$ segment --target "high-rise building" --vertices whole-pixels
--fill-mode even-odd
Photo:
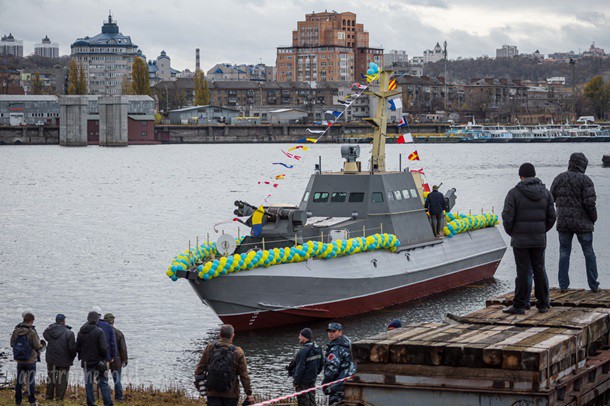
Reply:
[[[109,14],[108,21],[103,24],[101,33],[91,37],[78,38],[71,46],[71,55],[78,64],[82,63],[86,74],[88,94],[121,95],[122,83],[124,79],[130,80],[133,61],[138,51],[137,45],[133,44],[130,37],[120,33],[116,22]]]
[[[406,64],[409,62],[408,58],[408,54],[403,50],[390,50],[389,52],[384,54],[384,66],[391,67],[397,65]]]
[[[502,48],[496,50],[496,58],[512,58],[518,56],[519,54],[517,47],[518,46],[510,45],[503,45]]]
[[[356,22],[356,14],[349,12],[326,12],[307,14],[305,20],[297,22],[297,27],[292,36],[292,46],[277,47],[277,82],[306,81],[310,82],[341,81],[352,81],[361,79],[361,74],[365,73],[371,61],[383,66],[383,48],[369,48],[369,33],[364,30],[364,25]]]
[[[59,47],[57,42],[52,42],[46,35],[40,43],[35,44],[34,53],[37,56],[49,58],[59,58]]]
[[[23,40],[16,40],[10,32],[8,36],[2,36],[0,43],[0,55],[13,55],[23,57]]]

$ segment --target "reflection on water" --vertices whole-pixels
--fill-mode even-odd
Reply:
[[[257,205],[271,192],[270,203],[297,203],[320,154],[324,170],[339,170],[341,162],[338,145],[314,145],[293,170],[280,170],[271,163],[282,159],[282,145],[169,145],[165,146],[132,146],[123,149],[101,148],[61,148],[56,146],[0,147],[0,306],[0,352],[5,349],[12,329],[20,320],[21,311],[32,309],[37,317],[36,323],[40,335],[57,313],[64,313],[76,331],[84,323],[90,307],[97,305],[116,316],[116,326],[125,333],[131,360],[124,373],[128,382],[183,386],[191,390],[193,369],[207,340],[214,336],[219,320],[199,300],[185,281],[172,282],[163,274],[174,255],[199,239],[217,240],[211,224],[232,218],[233,200],[240,199]],[[602,288],[607,284],[604,266],[609,259],[600,242],[610,237],[608,211],[610,200],[610,173],[601,167],[600,144],[417,145],[388,145],[388,168],[398,168],[398,153],[408,154],[416,148],[423,161],[410,164],[424,167],[430,184],[444,183],[440,190],[455,186],[458,196],[457,209],[461,211],[500,210],[506,193],[517,181],[517,167],[526,160],[535,164],[540,178],[549,186],[554,176],[563,170],[571,152],[582,151],[590,158],[591,166],[587,173],[593,178],[598,194],[599,216],[595,238]],[[514,263],[510,249],[498,269],[495,279],[408,304],[340,320],[349,338],[359,339],[384,330],[388,322],[398,317],[403,323],[442,320],[446,313],[464,314],[483,305],[486,298],[513,289]],[[298,348],[297,334],[305,325],[237,334],[236,343],[245,349],[255,391],[276,394],[292,389],[284,368]],[[555,230],[550,231],[546,262],[551,285],[556,285],[558,244]],[[571,271],[572,287],[587,287],[582,256],[575,245]],[[271,190],[256,184],[281,172],[288,175],[279,188]],[[326,344],[325,321],[311,324],[317,343]],[[363,145],[362,156],[366,157],[371,145]],[[38,372],[44,374],[44,362]]]

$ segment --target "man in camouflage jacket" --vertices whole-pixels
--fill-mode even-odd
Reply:
[[[352,360],[352,352],[350,339],[342,334],[342,326],[338,323],[329,323],[327,330],[328,336],[331,341],[327,344],[326,353],[326,357],[324,363],[324,377],[322,384],[332,382],[352,375],[356,372],[356,367]],[[344,399],[344,383],[340,382],[324,388],[324,393],[329,395],[329,405],[340,405]]]

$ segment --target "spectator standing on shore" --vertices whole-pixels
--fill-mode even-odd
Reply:
[[[550,190],[555,200],[557,211],[557,230],[559,235],[560,249],[558,276],[559,286],[562,291],[568,290],[570,284],[569,273],[569,265],[573,238],[575,234],[584,254],[588,284],[592,292],[597,292],[599,288],[597,265],[596,258],[593,247],[593,237],[594,225],[597,219],[596,200],[596,194],[593,182],[585,173],[589,162],[583,153],[573,153],[570,157],[567,171],[560,174],[554,179]]]
[[[84,370],[87,405],[92,406],[96,404],[94,389],[94,380],[97,380],[98,387],[102,395],[104,406],[113,406],[110,389],[108,382],[108,370],[107,361],[108,347],[104,331],[98,325],[100,315],[95,311],[90,311],[87,317],[87,322],[80,329],[77,336],[76,349],[82,366]]]
[[[556,217],[553,198],[540,179],[536,178],[535,167],[530,163],[523,163],[519,169],[520,182],[507,193],[502,213],[503,225],[506,232],[511,238],[511,244],[514,253],[517,275],[515,283],[515,292],[512,306],[502,311],[511,314],[524,314],[529,302],[528,298],[531,293],[528,287],[529,272],[533,272],[534,287],[538,311],[545,314],[549,309],[549,286],[545,268],[546,233],[553,227]]]
[[[117,346],[117,355],[110,364],[110,368],[114,382],[115,400],[121,401],[124,400],[121,380],[122,368],[127,366],[128,362],[128,357],[125,338],[122,332],[114,327],[115,316],[111,313],[104,314],[104,321],[111,325],[115,334]]]
[[[15,387],[15,401],[17,405],[21,405],[23,394],[23,385],[25,384],[27,388],[28,398],[30,405],[36,405],[35,390],[35,386],[36,364],[39,360],[41,352],[44,346],[44,341],[40,340],[33,323],[35,319],[34,315],[29,312],[23,313],[23,322],[17,325],[12,334],[10,342],[13,352],[14,359],[17,363],[17,379]]]
[[[356,371],[355,365],[352,361],[352,351],[350,339],[343,335],[341,323],[330,323],[327,329],[327,333],[330,341],[327,345],[324,366],[324,377],[322,384],[329,383],[353,375]],[[344,383],[339,382],[324,388],[324,393],[329,396],[329,405],[340,405],[344,399]]]
[[[304,328],[299,335],[299,342],[302,346],[295,358],[295,366],[292,375],[294,388],[298,391],[302,391],[307,389],[314,388],[317,376],[322,370],[323,365],[322,348],[312,341],[313,332],[308,328]],[[311,392],[297,396],[298,406],[316,406],[315,394],[315,390]]]
[[[254,403],[250,379],[247,368],[246,358],[243,349],[232,344],[235,336],[234,329],[231,325],[226,324],[221,326],[218,341],[210,344],[206,347],[195,370],[195,379],[199,380],[201,376],[205,376],[205,385],[207,392],[207,406],[236,406],[239,400],[240,390],[238,378],[241,382],[248,401]]]
[[[442,236],[441,232],[443,225],[443,217],[445,200],[443,195],[438,191],[439,187],[436,185],[433,186],[433,191],[429,193],[425,201],[425,207],[429,214],[433,231],[436,237]]]
[[[117,342],[114,330],[110,324],[105,321],[101,319],[102,315],[101,308],[98,306],[94,306],[91,311],[93,311],[97,313],[99,317],[98,327],[102,329],[105,334],[106,342],[107,342],[108,352],[106,362],[111,363],[117,356]]]
[[[75,336],[70,327],[66,325],[66,316],[59,313],[56,317],[56,322],[52,324],[44,331],[43,336],[47,342],[46,356],[48,380],[46,387],[46,400],[54,400],[63,401],[66,391],[68,383],[68,377],[70,368],[76,355],[76,345]]]

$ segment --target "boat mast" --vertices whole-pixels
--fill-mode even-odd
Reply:
[[[371,173],[378,172],[385,172],[385,143],[387,127],[387,117],[386,113],[388,100],[391,96],[401,94],[401,90],[388,90],[389,83],[393,70],[382,70],[380,73],[380,81],[379,90],[369,93],[377,98],[377,111],[375,117],[365,118],[364,120],[374,125],[373,140],[373,147],[371,155],[370,168]]]

